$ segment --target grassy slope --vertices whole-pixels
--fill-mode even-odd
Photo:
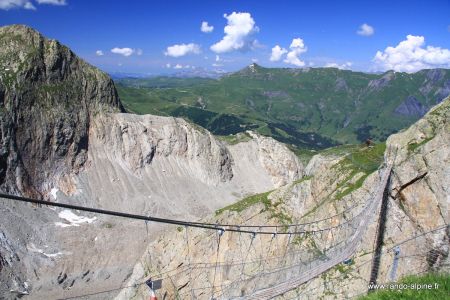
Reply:
[[[262,134],[272,136],[282,142],[302,147],[321,149],[340,143],[353,143],[364,140],[369,136],[377,140],[383,140],[390,134],[415,122],[421,116],[401,116],[393,113],[396,107],[409,96],[415,96],[426,108],[436,104],[436,91],[450,80],[450,70],[444,70],[445,74],[433,83],[430,89],[421,88],[431,81],[425,70],[414,74],[394,73],[393,78],[387,85],[379,89],[369,88],[369,81],[381,79],[385,74],[380,75],[326,68],[311,69],[306,72],[299,69],[271,69],[255,66],[254,70],[247,68],[218,80],[193,78],[169,78],[165,77],[149,79],[123,80],[118,82],[119,95],[129,110],[138,113],[147,113],[185,117],[219,135],[229,135],[249,129],[256,130]]]
[[[343,175],[342,179],[335,178],[339,181],[334,191],[330,194],[322,199],[322,201],[305,213],[303,218],[312,214],[320,207],[330,201],[338,201],[347,195],[360,188],[367,177],[379,168],[383,161],[384,154],[386,147],[386,143],[379,143],[372,147],[368,147],[360,145],[346,145],[329,148],[321,151],[315,152],[325,156],[332,156],[343,157],[332,168],[339,174]],[[279,224],[287,224],[291,219],[289,213],[280,209],[283,205],[284,199],[279,199],[273,204],[268,197],[273,191],[251,195],[237,202],[216,211],[216,216],[228,211],[241,212],[257,204],[263,204],[264,208],[262,212],[269,212],[271,218],[275,218]],[[306,176],[299,180],[292,182],[292,187],[307,180],[311,180],[312,177]]]

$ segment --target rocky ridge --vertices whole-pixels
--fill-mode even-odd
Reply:
[[[447,98],[411,127],[390,137],[387,142],[387,148],[397,150],[385,152],[385,160],[394,161],[387,205],[384,211],[386,220],[382,228],[381,255],[375,254],[380,214],[375,217],[350,263],[339,265],[296,289],[278,297],[280,299],[292,299],[298,297],[313,299],[349,298],[367,292],[368,282],[371,276],[374,256],[380,257],[377,282],[390,282],[392,274],[393,251],[389,249],[402,242],[400,248],[402,255],[395,274],[397,279],[405,275],[429,271],[450,271],[449,250],[448,208],[450,196],[448,185],[450,172],[449,162],[450,148],[450,98]],[[187,296],[194,290],[196,299],[206,299],[213,294],[220,295],[220,289],[212,289],[208,286],[226,286],[238,282],[253,273],[257,279],[260,273],[284,265],[293,264],[298,257],[285,257],[281,262],[277,259],[285,251],[300,251],[314,253],[326,253],[326,248],[335,239],[329,234],[302,237],[294,242],[285,236],[256,238],[252,244],[247,236],[225,232],[217,255],[217,240],[212,233],[204,230],[180,228],[150,244],[146,253],[135,267],[133,275],[128,283],[133,284],[149,277],[158,278],[158,274],[165,274],[163,278],[170,276],[171,281],[163,280],[163,294],[168,297]],[[373,167],[369,170],[360,167],[361,157],[373,157],[375,149],[362,148],[357,150],[345,149],[341,151],[332,150],[313,157],[306,168],[304,178],[267,193],[250,198],[216,211],[215,215],[204,219],[210,223],[245,224],[287,224],[306,223],[335,215],[327,221],[327,226],[336,226],[356,216],[352,213],[336,215],[352,206],[367,201],[379,180],[378,174]],[[115,299],[126,299],[146,296],[149,291],[142,285],[139,289],[126,289]],[[275,285],[281,277],[274,277],[269,280],[264,277],[265,286]],[[242,261],[255,261],[241,268],[232,267]],[[362,161],[366,166],[375,162],[379,164],[384,160]],[[242,290],[243,295],[252,291],[252,284]],[[212,267],[208,269],[196,265],[209,263]]]
[[[239,143],[228,144],[218,140],[206,130],[181,119],[120,113],[123,109],[111,79],[104,73],[82,61],[66,47],[53,40],[48,40],[37,32],[25,26],[15,25],[0,28],[0,85],[1,125],[0,190],[4,192],[47,199],[53,201],[154,216],[196,220],[247,195],[270,190],[302,177],[304,168],[295,155],[285,146],[272,139],[249,133],[250,137]],[[11,299],[21,296],[31,299],[46,299],[65,297],[115,288],[128,279],[135,263],[142,254],[147,244],[165,230],[164,226],[46,207],[40,208],[20,203],[0,201],[0,298]],[[99,299],[111,296],[99,295]]]
[[[58,42],[47,40],[32,29],[22,26],[0,27],[0,92],[2,135],[0,157],[0,191],[45,198],[51,200],[146,215],[224,223],[281,225],[325,219],[322,226],[336,226],[354,218],[379,182],[378,166],[383,162],[384,144],[371,147],[346,147],[331,149],[313,157],[306,169],[286,146],[251,132],[241,141],[230,143],[220,141],[207,131],[181,119],[120,113],[122,108],[111,80],[103,73],[85,63]],[[59,209],[42,208],[2,201],[0,205],[0,298],[50,299],[96,293],[107,290],[112,292],[90,295],[91,299],[148,297],[146,288],[133,286],[152,275],[175,272],[173,283],[163,282],[167,295],[186,294],[201,284],[228,284],[244,273],[258,274],[265,270],[295,263],[300,257],[324,254],[334,239],[333,234],[307,235],[290,241],[288,236],[260,237],[252,243],[248,236],[239,242],[232,234],[225,233],[218,256],[216,232],[167,227]],[[396,148],[398,152],[386,152],[386,159],[395,160],[387,208],[383,244],[387,248],[408,237],[448,224],[449,180],[449,98],[410,128],[388,139],[388,149]],[[280,297],[288,299],[299,294],[314,298],[350,297],[365,291],[371,271],[370,262],[356,269],[361,263],[371,261],[378,224],[375,218],[353,258],[354,265],[337,266],[310,282]],[[401,249],[405,254],[423,253],[419,256],[399,263],[398,276],[424,270],[448,270],[448,230],[426,235],[424,239],[405,244]],[[378,278],[380,282],[388,280],[393,254],[382,255]],[[214,267],[216,259],[224,263],[244,258],[256,262],[241,268]],[[188,272],[187,265],[207,262],[209,267]],[[200,298],[208,298],[210,289],[196,294]],[[242,291],[250,292],[258,283],[254,281]],[[438,80],[440,75],[434,71],[427,80]],[[118,294],[117,286],[133,285]],[[279,278],[269,278],[264,284],[275,284]],[[351,231],[344,230],[338,233],[344,237]],[[290,254],[282,253],[288,243]],[[274,260],[261,260],[263,256]]]
[[[55,40],[48,40],[31,28],[20,25],[0,27],[0,97],[1,119],[0,186],[3,191],[19,192],[26,195],[41,197],[48,191],[52,182],[65,181],[69,173],[79,171],[86,161],[89,144],[88,133],[90,121],[95,114],[107,111],[111,112],[123,110],[112,81],[106,74],[82,61],[70,50]]]

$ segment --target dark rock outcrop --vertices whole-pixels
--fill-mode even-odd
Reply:
[[[262,95],[268,98],[285,98],[289,97],[289,94],[284,91],[264,91]]]
[[[335,91],[348,91],[348,86],[345,80],[346,79],[341,78],[337,78],[335,82]]]
[[[445,71],[442,69],[432,69],[426,71],[426,75],[427,79],[433,83],[437,83],[445,77]]]
[[[78,171],[86,161],[89,142],[88,135],[91,116],[106,111],[119,111],[123,110],[112,80],[104,73],[80,59],[70,50],[56,41],[47,39],[31,28],[19,25],[0,27],[0,130],[1,134],[0,149],[0,190],[39,197],[49,186],[48,180],[62,180],[66,174]]]
[[[425,115],[425,114],[428,110],[423,104],[418,101],[418,99],[413,96],[408,96],[394,111],[395,114],[406,116],[413,116],[415,117],[420,116],[418,117]]]
[[[371,91],[378,91],[388,86],[390,83],[395,77],[395,73],[393,71],[389,71],[385,73],[381,78],[372,80],[368,83],[368,90]]]
[[[449,95],[450,95],[450,80],[448,80],[444,82],[443,86],[437,89],[436,94],[435,92],[436,98],[436,103],[440,103],[441,102]]]

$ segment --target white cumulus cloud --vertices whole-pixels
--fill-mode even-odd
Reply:
[[[38,0],[36,1],[40,4],[47,4],[61,6],[67,5],[67,4],[66,0]]]
[[[36,8],[32,2],[33,1],[25,0],[0,0],[0,9],[5,10],[13,9],[17,9],[21,8],[31,10],[36,10]],[[42,4],[55,5],[60,6],[67,5],[67,1],[65,0],[36,0],[37,5],[38,4]]]
[[[340,64],[333,62],[334,63],[329,63],[325,64],[324,68],[336,68],[344,70],[346,70],[350,69],[353,63],[351,62],[347,62]]]
[[[167,47],[167,49],[165,53],[163,53],[167,56],[175,57],[179,57],[184,56],[188,54],[199,54],[200,52],[200,46],[196,44],[192,43],[188,43],[190,44],[178,44]]]
[[[120,48],[116,47],[112,49],[111,48],[111,52],[115,54],[119,54],[127,57],[130,56],[135,53],[135,50],[125,47],[127,48]]]
[[[5,10],[22,8],[30,10],[34,10],[36,9],[35,7],[30,1],[26,0],[0,0],[0,9]]]
[[[179,64],[179,63],[175,65],[170,65],[172,64],[168,63],[164,66],[166,66],[166,68],[171,69],[169,68],[178,69],[195,69],[197,68],[193,65],[185,64],[187,65]]]
[[[288,51],[284,48],[282,48],[278,45],[277,45],[273,47],[272,50],[270,58],[270,61],[279,61],[283,55],[287,53]]]
[[[300,38],[294,38],[290,46],[290,50],[288,53],[284,62],[290,64],[300,67],[304,66],[305,62],[301,60],[300,60],[299,56],[307,51],[307,47],[305,46],[304,41]]]
[[[252,48],[256,44],[256,40],[254,38],[254,34],[260,30],[255,24],[255,22],[250,13],[233,12],[230,15],[224,14],[224,16],[227,20],[227,24],[224,29],[225,36],[218,42],[212,45],[210,48],[213,52],[219,53],[223,53],[232,51],[237,50],[247,50]]]
[[[208,22],[204,21],[203,21],[201,25],[201,31],[205,33],[209,33],[213,31],[214,29],[214,27],[209,25]]]
[[[97,50],[96,53],[97,56],[103,56],[104,54],[102,50]]]
[[[401,41],[396,47],[388,47],[383,51],[377,51],[377,52],[373,60],[378,70],[392,70],[402,72],[415,72],[422,69],[442,67],[446,68],[450,68],[450,50],[432,46],[425,46],[425,38],[422,36],[418,36],[408,35],[405,41]]]
[[[365,36],[369,36],[373,35],[375,31],[373,27],[365,23],[360,26],[358,31],[357,32],[358,35]]]
[[[43,4],[58,5],[60,6],[67,5],[67,4],[66,0],[35,0],[38,2],[36,3]]]

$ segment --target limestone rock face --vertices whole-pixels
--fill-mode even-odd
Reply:
[[[377,282],[382,283],[391,282],[393,274],[396,280],[406,275],[432,271],[441,271],[448,272],[450,268],[449,254],[450,250],[449,208],[450,200],[449,178],[450,170],[450,98],[447,98],[409,128],[397,134],[391,135],[387,141],[387,147],[392,150],[386,153],[386,160],[394,161],[391,180],[389,200],[387,204],[386,215]],[[295,295],[313,299],[319,297],[327,299],[353,297],[367,292],[372,265],[374,245],[379,219],[375,219],[373,224],[366,233],[353,259],[355,263],[351,267],[343,266],[331,270],[297,289],[279,297],[279,299],[289,299]],[[392,249],[397,244],[400,255],[396,272],[392,273],[394,257]]]
[[[250,140],[233,145],[229,145],[217,139],[206,130],[181,119],[120,113],[123,109],[111,79],[107,75],[79,59],[68,49],[55,41],[46,39],[35,31],[24,26],[0,27],[0,112],[1,137],[0,160],[0,191],[45,199],[53,201],[114,210],[137,214],[188,220],[197,220],[250,194],[265,192],[302,177],[303,167],[296,156],[275,140],[253,134]],[[0,298],[13,299],[22,293],[30,292],[29,299],[52,299],[115,288],[128,279],[134,266],[150,241],[155,239],[167,228],[159,224],[139,222],[60,209],[38,208],[25,204],[1,200],[0,208]]]
[[[225,292],[231,290],[240,290],[245,294],[250,293],[256,285],[270,286],[276,284],[280,278],[289,278],[290,272],[275,273],[273,277],[266,275],[259,276],[258,272],[269,274],[272,269],[280,269],[297,264],[300,257],[316,254],[332,244],[333,236],[324,232],[314,236],[300,236],[276,235],[257,236],[252,242],[251,235],[227,232],[221,237],[220,250],[217,254],[217,239],[214,232],[200,229],[180,229],[165,233],[159,240],[150,244],[147,252],[136,265],[127,285],[140,282],[154,273],[153,277],[158,277],[157,273],[164,273],[171,277],[171,281],[165,281],[164,290],[170,299],[179,293],[180,297],[188,297],[190,289],[197,290],[194,298],[205,299],[211,296],[212,290],[206,287],[226,285]],[[245,199],[220,210],[203,220],[208,223],[251,225],[276,225],[306,223],[326,219],[319,225],[324,228],[338,225],[352,219],[371,196],[366,192],[376,186],[379,179],[377,172],[368,176],[361,188],[337,199],[345,187],[342,183],[349,183],[358,179],[359,175],[340,169],[344,159],[343,155],[316,155],[305,169],[306,176],[293,182],[288,183],[268,193],[261,194],[260,200],[250,204]],[[128,299],[137,293],[141,297],[147,296],[145,286],[138,289],[125,289],[115,299]],[[252,274],[259,280],[241,285],[248,274]],[[343,240],[351,231],[343,230],[335,235],[342,235]],[[214,268],[216,258],[219,262],[217,268]],[[306,229],[302,225],[297,230]],[[224,299],[228,299],[227,294],[223,294]],[[174,295],[174,288],[179,290]],[[315,226],[307,229],[317,229]],[[221,292],[215,291],[216,296]],[[241,265],[244,260],[247,264]]]
[[[298,297],[309,299],[333,299],[350,298],[367,292],[375,255],[380,258],[376,280],[381,284],[407,275],[430,271],[450,271],[449,250],[448,206],[450,200],[449,179],[450,98],[447,98],[413,126],[388,138],[384,162],[393,162],[391,180],[387,188],[388,194],[386,209],[380,210],[372,218],[369,226],[351,258],[352,264],[340,264],[297,288],[278,296],[277,299],[292,299]],[[245,295],[259,288],[271,286],[292,278],[295,264],[305,263],[312,254],[319,258],[326,256],[329,247],[344,242],[356,226],[338,231],[321,231],[315,235],[295,236],[290,240],[286,235],[260,236],[251,241],[251,235],[228,232],[223,233],[218,251],[218,237],[209,231],[198,229],[182,229],[168,233],[149,245],[147,253],[136,266],[127,285],[139,282],[150,276],[158,278],[159,272],[172,279],[163,286],[163,291],[170,297],[190,297],[193,289],[195,298],[207,299],[212,295],[226,298],[230,290],[236,289]],[[217,211],[216,215],[203,219],[209,223],[251,225],[309,224],[318,220],[325,220],[315,225],[303,225],[298,228],[317,229],[344,225],[357,217],[380,183],[380,172],[366,171],[361,163],[372,153],[370,149],[359,149],[355,154],[327,151],[312,158],[304,171],[305,175],[302,179],[284,185],[269,193],[262,194],[256,198],[248,198]],[[134,295],[147,296],[147,289],[141,288],[123,290],[115,299],[128,299]],[[393,270],[394,255],[393,250],[396,245],[400,252],[397,268]],[[375,252],[378,242],[381,246],[381,253]],[[376,240],[382,230],[382,240]],[[220,290],[209,286],[225,287]],[[380,217],[385,213],[385,221]]]
[[[20,192],[27,195],[42,197],[42,193],[47,191],[49,176],[56,181],[63,180],[64,176],[71,172],[77,172],[85,164],[89,144],[88,133],[89,125],[92,115],[104,111],[120,111],[122,107],[112,81],[106,74],[84,62],[66,47],[53,40],[48,40],[29,27],[19,25],[0,27],[0,98],[1,118],[0,187],[4,190]]]
[[[262,136],[252,132],[248,132],[252,138],[250,141],[237,144],[229,147],[230,151],[232,154],[236,165],[245,166],[245,168],[250,169],[256,164],[260,164],[270,176],[272,182],[275,187],[279,187],[302,177],[303,173],[303,166],[295,155],[284,145],[276,141],[272,138]],[[253,176],[259,176],[257,173]]]
[[[428,230],[440,225],[448,223],[449,219],[450,186],[446,183],[450,182],[450,107],[448,99],[428,113],[426,117],[422,119],[403,132],[392,136],[388,140],[388,144],[398,149],[395,159],[394,177],[393,184],[394,188],[393,195],[397,204],[402,205],[411,220],[423,229]]]
[[[439,227],[449,224],[450,187],[448,183],[450,179],[450,99],[448,98],[435,107],[422,119],[403,132],[392,136],[388,140],[388,144],[397,149],[397,153],[393,154],[395,161],[392,182],[391,203],[392,213],[397,215],[389,219],[386,226],[389,235],[397,236],[427,232]],[[432,236],[429,236],[427,241],[429,249],[426,258],[431,262],[429,267],[437,269],[449,267],[448,255],[449,251],[449,232],[441,231]],[[442,253],[436,257],[432,257],[434,253]],[[420,249],[420,245],[410,245],[416,247]]]
[[[259,193],[276,188],[278,184],[299,179],[304,169],[296,156],[278,142],[255,135],[252,140],[233,145],[224,144],[207,131],[180,119],[147,115],[141,116],[121,113],[97,114],[90,122],[88,158],[83,169],[70,177],[70,182],[54,184],[48,196],[51,200],[131,213],[184,220],[196,220],[249,194]],[[9,258],[0,276],[4,276],[8,290],[32,291],[33,299],[47,299],[114,288],[129,277],[136,262],[142,256],[149,241],[154,240],[168,228],[153,222],[147,224],[98,215],[87,215],[63,210],[37,209],[20,204],[20,214],[14,206],[1,202],[0,207],[6,216],[0,220],[5,239],[0,240],[0,256]],[[66,215],[81,221],[80,225],[75,226]],[[40,231],[30,238],[28,232]],[[272,169],[277,166],[284,171],[277,172]],[[17,221],[21,219],[21,229],[17,229]],[[61,277],[67,277],[60,285]],[[119,243],[117,236],[122,236]],[[16,256],[9,257],[12,252]]]
[[[137,207],[145,206],[149,213],[179,218],[196,218],[205,216],[209,213],[253,193],[263,192],[300,178],[303,172],[303,167],[296,156],[283,145],[270,138],[264,138],[252,133],[252,139],[232,145],[221,142],[210,133],[181,119],[147,115],[143,116],[128,114],[112,114],[97,117],[91,124],[91,144],[89,152],[89,167],[75,179],[79,190],[89,191],[87,195],[98,199],[98,205],[113,207],[119,210],[127,209],[127,205],[120,200],[123,194]],[[82,198],[82,202],[88,201],[83,193],[76,196]]]
[[[182,119],[151,116],[138,116],[127,114],[117,114],[96,119],[92,130],[97,142],[104,145],[111,155],[110,159],[122,159],[132,171],[137,172],[146,166],[151,164],[154,157],[166,158],[172,156],[192,162],[192,169],[198,174],[192,174],[203,181],[214,185],[231,180],[233,176],[232,169],[232,159],[228,150],[208,132],[197,129]]]
[[[249,139],[235,144],[220,141],[209,132],[181,119],[146,115],[140,116],[125,113],[110,78],[81,60],[65,47],[24,26],[0,27],[0,191],[44,198],[54,201],[140,214],[184,220],[253,225],[279,225],[282,231],[289,224],[303,224],[296,227],[313,230],[338,226],[339,231],[321,230],[316,234],[291,236],[275,233],[251,239],[251,234],[239,234],[172,227],[72,211],[0,201],[0,298],[15,299],[22,293],[31,293],[26,299],[54,299],[112,290],[101,294],[98,299],[129,299],[149,296],[145,286],[134,286],[150,276],[171,275],[163,284],[169,298],[176,295],[186,298],[194,288],[198,299],[209,299],[212,294],[221,292],[208,287],[234,284],[238,293],[248,293],[260,286],[275,285],[293,274],[285,268],[312,257],[326,258],[328,248],[345,242],[355,228],[348,225],[361,213],[374,190],[380,185],[380,173],[377,169],[384,159],[368,147],[347,148],[336,152],[332,149],[313,157],[305,168],[288,148],[272,139],[248,131]],[[387,205],[378,282],[388,282],[394,257],[390,248],[415,236],[421,237],[401,243],[401,257],[396,277],[421,271],[449,269],[448,207],[450,199],[449,137],[450,101],[448,97],[410,128],[388,138],[384,162],[394,162]],[[300,295],[304,298],[350,298],[367,290],[380,217],[375,215],[354,255],[352,265],[339,265],[307,283],[279,297],[286,300]],[[389,72],[380,80],[369,83],[369,89],[377,89],[387,85],[395,74]],[[246,274],[255,275],[248,285],[241,285]],[[428,80],[433,81],[441,77],[439,72],[429,73]],[[246,72],[258,74],[259,66],[253,65]],[[132,286],[119,292],[117,286]],[[269,270],[282,269],[273,276]]]

